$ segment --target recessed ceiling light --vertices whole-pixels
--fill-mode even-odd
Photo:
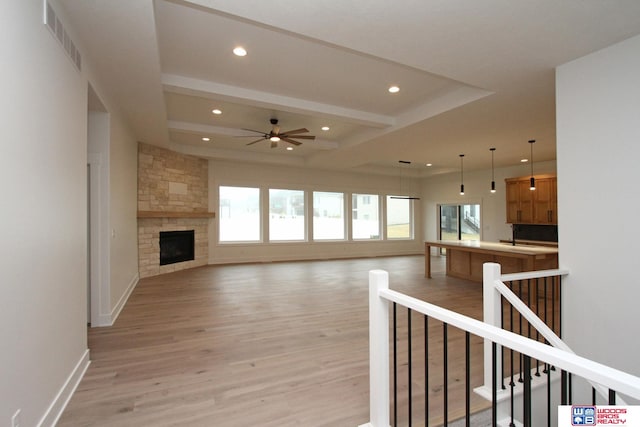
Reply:
[[[320,129],[323,131],[327,131],[330,130],[330,127],[328,126],[324,126]]]
[[[427,167],[431,167],[432,165],[432,163],[427,163],[426,165]]]
[[[293,149],[293,147],[288,147],[286,148],[288,151],[292,151]]]
[[[524,158],[519,161],[523,163],[529,162],[528,161],[528,159]]]
[[[400,88],[397,86],[393,86],[389,87],[388,91],[391,93],[395,93],[399,92]]]
[[[234,47],[233,52],[236,56],[243,57],[247,55],[247,51],[243,47],[239,46],[235,48]]]
[[[214,109],[213,108],[212,113],[216,115],[221,115],[222,113],[223,112],[219,109]]]
[[[209,140],[210,142],[210,138],[208,137],[202,137],[202,141],[208,142]]]

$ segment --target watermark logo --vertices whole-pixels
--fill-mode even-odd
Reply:
[[[640,406],[625,406],[581,405],[562,405],[558,407],[558,427],[589,426],[609,426],[613,425],[626,426],[640,426]]]
[[[572,426],[596,426],[596,406],[571,406],[571,420]]]

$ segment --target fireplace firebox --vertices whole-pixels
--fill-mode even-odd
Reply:
[[[164,265],[194,260],[194,247],[195,245],[194,230],[187,230],[185,231],[172,231],[160,232],[159,243],[160,241],[160,265]]]

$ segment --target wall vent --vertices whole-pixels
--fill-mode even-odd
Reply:
[[[78,71],[81,71],[81,66],[82,64],[80,51],[76,47],[74,43],[66,31],[63,25],[49,1],[45,0],[44,23],[48,27],[52,34],[58,41],[65,51]]]

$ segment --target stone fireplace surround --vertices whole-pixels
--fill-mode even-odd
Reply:
[[[208,204],[208,162],[204,159],[189,156],[151,145],[139,143],[138,150],[138,253],[140,278],[148,277],[208,264],[208,226],[214,214],[207,212]],[[194,230],[195,244],[195,260],[160,266],[159,235],[161,231],[183,231]]]

